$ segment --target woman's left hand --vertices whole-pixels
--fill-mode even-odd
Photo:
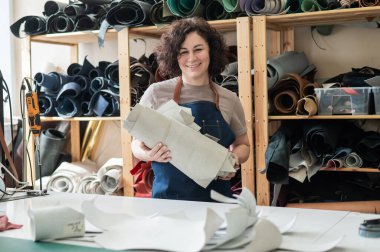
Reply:
[[[234,166],[235,170],[241,169],[240,168],[240,166],[238,157],[235,153],[231,152],[230,152],[233,156],[235,161],[235,165]],[[236,172],[232,172],[228,173],[225,177],[219,177],[219,179],[224,180],[231,180],[236,174]]]

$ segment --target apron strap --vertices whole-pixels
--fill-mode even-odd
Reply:
[[[181,89],[183,85],[183,81],[181,76],[179,76],[179,77],[176,84],[173,96],[173,99],[178,105],[180,100],[180,95]],[[211,89],[215,96],[215,104],[218,111],[219,109],[219,95],[214,85],[210,81],[210,89]]]

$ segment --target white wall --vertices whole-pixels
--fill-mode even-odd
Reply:
[[[359,68],[365,66],[380,68],[380,52],[379,48],[380,36],[380,29],[376,28],[376,23],[368,23],[340,25],[334,25],[331,35],[323,36],[314,31],[314,37],[319,46],[327,50],[322,50],[316,45],[311,36],[310,27],[298,28],[295,32],[295,49],[299,51],[304,51],[308,57],[310,62],[317,66],[317,72],[316,78],[324,79],[332,77],[338,74],[351,71],[351,67]]]

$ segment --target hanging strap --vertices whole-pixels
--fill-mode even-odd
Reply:
[[[183,81],[181,76],[180,76],[177,81],[174,92],[173,97],[173,99],[178,105],[180,100],[180,95],[181,89],[183,85]],[[219,110],[219,95],[214,85],[213,85],[211,81],[210,82],[210,88],[214,94],[215,98],[215,104],[217,109]]]
[[[17,171],[12,159],[12,158],[8,149],[7,144],[6,144],[4,135],[2,127],[0,123],[0,137],[1,145],[7,159],[8,159],[9,165],[13,173],[15,178],[18,180],[19,180]],[[19,185],[17,181],[16,182],[16,186],[18,186]]]

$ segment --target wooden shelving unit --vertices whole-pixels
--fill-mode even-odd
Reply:
[[[131,142],[131,137],[123,126],[123,123],[127,116],[131,108],[130,79],[130,64],[129,60],[130,52],[130,47],[129,42],[131,38],[140,37],[159,38],[164,31],[167,30],[168,26],[158,27],[151,26],[147,27],[126,28],[118,32],[111,29],[106,34],[106,40],[118,40],[118,46],[119,72],[120,96],[120,117],[103,118],[91,117],[81,117],[66,119],[55,117],[45,117],[41,119],[44,121],[70,121],[71,127],[71,153],[74,161],[80,161],[79,121],[106,120],[111,120],[120,121],[121,125],[121,138],[122,144],[123,166],[124,196],[133,196],[133,178],[129,171],[133,166],[133,158],[130,146]],[[254,169],[254,153],[253,124],[252,120],[253,116],[252,102],[253,104],[251,71],[252,65],[251,19],[248,17],[241,17],[236,19],[216,21],[209,22],[214,28],[221,32],[236,32],[239,64],[238,63],[239,79],[239,95],[242,102],[245,113],[249,139],[251,146],[251,154],[247,162],[242,165],[242,182],[244,186],[255,192]],[[70,47],[71,55],[71,62],[78,62],[78,44],[83,43],[97,43],[97,39],[98,31],[89,31],[87,32],[76,32],[61,34],[51,34],[34,36],[24,39],[23,48],[23,76],[31,76],[31,43],[44,43],[64,45]],[[33,144],[31,141],[28,146],[29,150],[33,150]]]
[[[256,84],[254,88],[255,98],[255,110],[256,154],[256,164],[257,200],[259,205],[270,205],[270,186],[263,171],[265,170],[265,152],[268,145],[270,132],[270,123],[275,121],[292,120],[324,120],[326,119],[333,120],[380,119],[379,115],[330,116],[320,115],[310,117],[304,116],[286,116],[268,115],[267,69],[266,64],[269,55],[269,58],[287,51],[294,50],[294,28],[301,26],[309,26],[346,23],[373,21],[380,17],[380,7],[369,7],[365,8],[356,8],[314,12],[271,16],[252,16],[253,26],[254,56],[255,73],[254,76]],[[379,169],[363,168],[358,169],[352,168],[340,168],[335,171],[358,172],[379,172]],[[332,205],[327,203],[326,208],[333,209]],[[340,205],[337,201],[333,206]],[[269,35],[269,43],[267,40],[267,35]]]

